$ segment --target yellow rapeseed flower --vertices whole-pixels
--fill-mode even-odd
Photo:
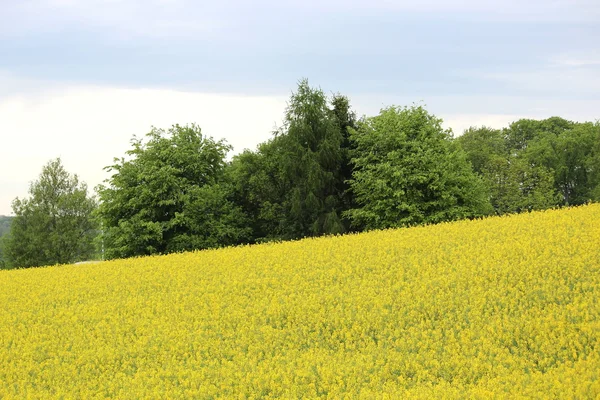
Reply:
[[[0,399],[53,398],[267,399],[272,398],[390,399],[473,398],[600,398],[600,204],[582,207],[420,227],[208,251],[25,270],[0,271]]]

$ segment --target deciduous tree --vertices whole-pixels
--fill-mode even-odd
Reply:
[[[353,152],[354,173],[350,184],[358,206],[346,213],[356,226],[368,229],[395,227],[427,223],[432,223],[485,215],[492,211],[481,179],[473,172],[464,152],[451,139],[451,132],[444,130],[441,125],[441,120],[430,114],[422,106],[404,107],[390,107],[382,110],[378,116],[368,118],[360,123],[358,129],[352,132],[351,138],[355,145]]]
[[[246,221],[237,205],[231,202],[231,191],[224,181],[225,157],[230,148],[224,141],[217,141],[203,135],[197,125],[182,126],[175,125],[167,131],[155,128],[146,135],[146,140],[133,138],[133,149],[127,152],[127,158],[116,159],[114,165],[106,168],[114,173],[107,183],[98,187],[101,202],[99,212],[103,226],[106,258],[126,257],[230,245],[245,241]]]
[[[93,240],[97,232],[92,213],[96,207],[96,201],[87,194],[87,185],[79,180],[78,175],[72,175],[66,171],[58,157],[44,166],[38,180],[31,184],[28,198],[14,200],[12,206],[15,216],[11,225],[11,230],[5,242],[5,254],[10,267],[28,267],[70,263],[91,259],[95,251]]]

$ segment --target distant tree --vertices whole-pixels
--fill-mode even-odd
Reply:
[[[592,188],[590,192],[590,196],[592,201],[600,202],[600,120],[593,123],[593,129],[595,132],[595,142],[592,146],[590,150],[590,155],[587,160],[587,167],[589,171],[590,181],[590,185]]]
[[[225,157],[231,147],[224,142],[203,136],[199,127],[195,125],[183,126],[175,125],[167,131],[154,128],[146,136],[146,140],[134,138],[132,142],[133,148],[127,152],[128,158],[115,159],[115,164],[106,168],[114,173],[111,178],[97,188],[101,200],[99,214],[102,225],[106,258],[117,258],[198,249],[235,244],[246,241],[247,223],[239,207],[233,203],[231,185],[225,181]]]
[[[10,227],[12,220],[15,217],[7,216],[1,216],[0,214],[0,237],[5,235],[10,232]]]
[[[500,215],[508,213],[547,209],[558,204],[558,197],[554,189],[554,179],[553,172],[541,166],[533,166],[525,159],[521,157],[495,157],[490,159],[483,169],[482,175],[489,190],[490,200],[496,213]]]
[[[5,241],[5,256],[10,267],[29,267],[69,263],[86,260],[92,258],[95,250],[93,240],[96,233],[95,225],[92,215],[96,207],[95,199],[88,196],[86,184],[79,181],[77,175],[71,175],[64,168],[59,157],[44,166],[38,180],[31,184],[29,191],[30,197],[22,200],[18,198],[14,200],[12,206],[15,216],[12,222],[10,233]]]
[[[485,168],[495,159],[499,157],[504,159],[508,156],[507,144],[504,135],[502,131],[483,126],[485,127],[473,127],[469,128],[460,136],[455,139],[456,141],[467,154],[467,158],[471,163],[475,172],[481,175]]]
[[[558,204],[558,200],[554,187],[554,171],[548,166],[533,162],[525,156],[531,149],[532,144],[546,133],[540,129],[546,128],[553,131],[561,131],[561,127],[567,126],[562,119],[557,118],[549,121],[521,120],[510,125],[509,129],[499,130],[484,127],[478,128],[472,127],[466,130],[463,135],[455,139],[465,152],[474,169],[484,180],[488,189],[490,200],[497,214],[501,214],[549,208]]]
[[[349,182],[358,206],[346,213],[356,226],[368,229],[396,227],[427,223],[432,223],[485,215],[492,211],[483,183],[473,171],[463,150],[451,140],[451,132],[442,129],[441,120],[430,114],[422,107],[413,106],[408,108],[390,107],[382,110],[378,116],[365,119],[350,136],[356,148],[352,151],[354,168],[353,179]]]
[[[547,133],[557,136],[564,132],[573,128],[575,123],[559,117],[552,117],[544,120],[522,119],[511,123],[508,128],[503,129],[503,133],[505,137],[508,150],[512,153],[517,153],[524,150],[528,147],[529,142],[537,138],[542,134]]]
[[[7,236],[10,231],[10,225],[13,217],[7,216],[0,216],[0,269],[6,268],[6,263],[4,253],[4,243]]]
[[[555,131],[541,131],[530,141],[527,150],[522,153],[532,165],[541,165],[554,172],[554,185],[556,192],[560,194],[562,205],[580,205],[597,198],[595,192],[598,182],[598,177],[600,165],[597,161],[597,151],[600,140],[600,124],[588,123],[571,123],[568,129]]]

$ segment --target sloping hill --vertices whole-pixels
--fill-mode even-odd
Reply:
[[[345,236],[71,266],[0,272],[0,398],[271,398],[343,398],[487,398],[596,398],[600,393],[600,205]]]

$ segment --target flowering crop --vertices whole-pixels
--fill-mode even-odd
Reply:
[[[196,398],[201,399],[234,398],[597,398],[600,394],[600,204],[581,207],[369,233],[99,263],[0,272],[0,399],[48,398]]]

